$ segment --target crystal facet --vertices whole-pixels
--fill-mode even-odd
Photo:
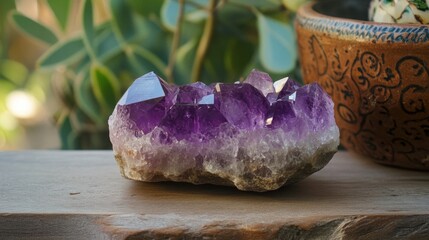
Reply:
[[[269,104],[268,100],[254,87],[252,85],[245,83],[239,83],[237,84],[218,84],[215,88],[215,105],[219,110],[231,124],[241,129],[253,129],[262,127],[264,124],[265,116],[268,110]]]
[[[255,69],[253,69],[244,82],[249,84],[253,86],[257,89],[260,90],[263,95],[266,96],[270,93],[274,92],[274,88],[272,79],[271,78],[268,73],[261,72]]]
[[[142,130],[145,134],[148,133],[156,127],[164,117],[169,108],[174,104],[172,96],[176,89],[166,83],[154,73],[150,72],[134,81],[134,82],[119,101],[117,107],[119,112],[128,116],[127,121],[131,121],[131,124],[135,126],[137,129]]]
[[[192,84],[179,87],[179,89],[177,97],[177,103],[186,104],[198,103],[201,99],[207,95],[211,94],[213,91],[212,89],[201,82],[195,82],[197,83],[192,83]]]
[[[294,93],[301,87],[298,83],[293,80],[289,78],[285,78],[278,81],[276,83],[278,82],[280,87],[282,85],[281,89],[278,94],[278,99],[281,99],[285,97],[288,97]]]
[[[132,84],[118,103],[109,120],[110,137],[117,161],[124,176],[131,179],[145,181],[183,181],[197,184],[206,183],[225,185],[234,185],[241,190],[256,191],[265,191],[277,189],[283,185],[295,182],[324,167],[335,152],[339,142],[339,132],[334,119],[333,102],[318,84],[310,84],[302,87],[293,80],[285,78],[273,83],[268,74],[253,70],[243,83],[226,84],[220,83],[207,86],[200,82],[178,87],[169,85],[153,73],[149,73],[138,79]]]
[[[267,127],[276,128],[285,128],[289,130],[292,130],[292,128],[297,127],[296,118],[297,120],[297,114],[295,113],[294,104],[292,101],[283,100],[281,101],[277,101],[270,106],[269,113],[268,111],[266,122]]]
[[[223,123],[227,123],[224,117],[214,106],[209,104],[201,105],[183,105],[174,105],[169,111],[165,118],[160,123],[159,127],[165,130],[168,136],[170,136],[179,141],[185,139],[189,141],[200,141],[213,130]]]
[[[300,111],[307,116],[301,118],[307,119],[312,129],[315,130],[322,128],[327,125],[331,125],[335,124],[334,120],[332,117],[333,101],[325,101],[330,98],[327,93],[316,83],[313,83],[299,88],[296,92],[295,108],[300,110]]]

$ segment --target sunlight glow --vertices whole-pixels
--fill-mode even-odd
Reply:
[[[25,119],[29,119],[33,118],[37,115],[39,107],[38,101],[35,98],[35,97],[24,91],[18,90],[11,92],[7,97],[6,101],[6,105],[8,109],[12,115],[18,118]]]

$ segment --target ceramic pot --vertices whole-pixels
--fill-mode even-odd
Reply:
[[[335,117],[341,132],[341,143],[346,148],[370,157],[380,163],[414,169],[429,170],[429,25],[417,25],[385,24],[366,21],[369,1],[355,0],[322,0],[304,6],[297,12],[296,25],[303,79],[306,83],[317,81],[333,98],[335,105]]]

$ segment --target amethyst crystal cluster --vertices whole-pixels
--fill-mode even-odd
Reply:
[[[268,74],[253,70],[244,81],[232,84],[213,84],[208,86],[200,82],[178,87],[169,85],[153,72],[147,74],[137,79],[128,89],[118,103],[109,121],[110,137],[115,155],[123,176],[131,179],[151,182],[162,181],[179,181],[197,184],[209,183],[223,185],[235,185],[238,189],[252,191],[265,191],[277,189],[287,183],[295,182],[319,170],[326,165],[336,151],[339,143],[339,132],[334,119],[333,102],[317,83],[302,86],[290,79],[286,78],[273,82]]]

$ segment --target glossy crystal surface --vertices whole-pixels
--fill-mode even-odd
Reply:
[[[145,181],[183,181],[197,184],[204,183],[227,185],[234,185],[241,190],[260,191],[274,190],[285,184],[295,182],[320,169],[330,160],[338,145],[339,132],[334,120],[332,100],[317,83],[302,86],[290,79],[285,78],[273,83],[268,74],[253,70],[245,81],[232,84],[220,83],[208,86],[200,82],[178,87],[169,85],[154,73],[149,73],[136,80],[122,97],[109,120],[110,137],[115,155],[124,176],[133,179]]]

